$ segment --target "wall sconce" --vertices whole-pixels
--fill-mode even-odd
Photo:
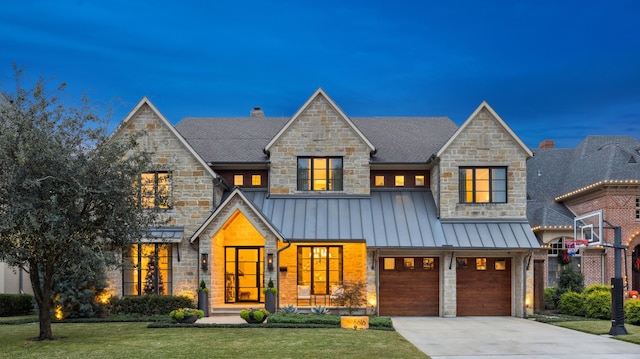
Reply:
[[[201,256],[201,268],[203,271],[207,271],[208,269],[208,254],[206,253],[202,253]]]
[[[267,256],[267,268],[269,271],[273,271],[274,266],[273,263],[273,253],[268,253]]]

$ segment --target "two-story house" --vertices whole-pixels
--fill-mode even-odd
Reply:
[[[614,250],[610,247],[614,242],[614,230],[605,227],[621,226],[622,244],[628,246],[622,272],[626,282],[626,292],[640,290],[640,140],[627,136],[587,136],[576,148],[555,148],[552,140],[543,141],[527,164],[528,219],[542,247],[535,255],[535,310],[545,309],[541,299],[544,288],[557,285],[559,271],[570,240],[581,236],[574,228],[574,218],[598,211],[602,211],[601,219],[605,221],[601,235],[604,245],[589,246],[577,252],[575,256],[566,257],[571,265],[583,273],[586,285],[599,283],[610,284],[615,272],[614,263]]]
[[[269,118],[256,106],[247,118],[186,118],[174,127],[145,97],[124,120],[115,136],[126,131],[147,131],[140,144],[154,152],[154,171],[142,175],[141,203],[163,208],[168,225],[152,229],[148,238],[124,253],[125,268],[111,273],[113,295],[138,295],[149,293],[194,295],[201,279],[210,287],[209,302],[213,314],[264,302],[263,288],[270,279],[276,284],[278,306],[333,306],[332,297],[346,281],[366,284],[367,312],[385,315],[459,316],[464,315],[503,315],[524,316],[532,310],[533,280],[532,252],[540,247],[526,219],[526,162],[533,154],[486,102],[481,104],[459,128],[447,117],[392,117],[350,118],[322,89],[318,89],[291,118]]]

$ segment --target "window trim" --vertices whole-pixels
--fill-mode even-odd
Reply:
[[[460,166],[458,172],[459,176],[458,180],[459,184],[459,202],[462,204],[504,204],[508,203],[508,168],[505,166]],[[476,174],[477,170],[488,170],[488,188],[487,192],[489,197],[487,201],[478,202],[477,197],[479,191],[477,188],[478,181]],[[504,179],[498,178],[499,179],[494,178],[494,170],[504,170]],[[497,190],[493,187],[497,181],[503,181],[504,183],[502,190]],[[497,193],[504,193],[504,201],[496,201]],[[471,179],[467,179],[465,174],[467,170],[472,170],[472,175]],[[468,202],[466,198],[468,193],[471,193],[472,199]],[[469,180],[471,183],[471,190],[467,189],[466,185]]]
[[[316,156],[300,156],[296,158],[297,177],[297,186],[296,187],[298,191],[321,192],[336,192],[343,191],[344,185],[344,179],[343,175],[344,171],[344,161],[342,156]],[[314,164],[315,160],[325,160],[325,172],[324,177],[325,185],[325,189],[316,189],[316,180],[314,176],[316,171],[321,171],[321,169],[316,170]],[[340,160],[340,167],[338,170],[331,167],[332,160]],[[307,161],[308,168],[301,168],[301,161]]]

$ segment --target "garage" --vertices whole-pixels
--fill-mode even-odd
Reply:
[[[439,316],[439,259],[435,257],[380,257],[379,276],[379,314],[387,316]]]
[[[456,261],[457,316],[511,316],[511,258],[472,257],[464,258],[458,257]]]

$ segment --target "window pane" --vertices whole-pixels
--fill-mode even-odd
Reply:
[[[338,190],[336,191],[342,190],[342,158],[330,158],[329,161],[329,169],[330,167],[329,176],[330,181],[328,189],[331,190]]]
[[[414,258],[404,258],[404,269],[414,269]]]
[[[394,270],[395,268],[395,258],[384,258],[383,264],[384,266],[384,270]]]
[[[155,173],[142,173],[141,176],[141,188],[140,203],[143,208],[154,208],[155,204]]]
[[[401,175],[397,175],[399,176],[395,176],[395,186],[398,187],[403,187],[405,183],[405,177]]]
[[[169,173],[157,173],[156,198],[156,205],[160,208],[169,208],[170,184],[170,177]]]
[[[323,158],[313,158],[313,190],[327,190],[327,160]]]
[[[310,184],[311,178],[311,160],[308,158],[298,158],[298,190],[310,190],[311,188]]]
[[[376,175],[375,178],[374,182],[376,187],[379,187],[384,186],[384,182],[385,177],[381,175]]]
[[[502,168],[493,168],[492,171],[492,185],[493,195],[492,202],[497,202],[502,203],[506,202],[506,169]]]
[[[486,270],[487,268],[486,266],[487,260],[486,258],[476,258],[476,270]]]
[[[422,175],[416,175],[415,178],[415,186],[417,187],[421,187],[425,186],[425,177]]]
[[[252,186],[260,186],[261,184],[261,175],[252,175]]]
[[[476,194],[475,198],[476,198],[475,202],[480,203],[485,203],[490,202],[489,189],[489,168],[475,168],[475,190]]]
[[[237,186],[243,186],[244,178],[244,176],[240,174],[238,175],[234,175],[234,185]]]
[[[434,270],[435,268],[435,263],[434,258],[423,258],[423,269],[426,270]]]

